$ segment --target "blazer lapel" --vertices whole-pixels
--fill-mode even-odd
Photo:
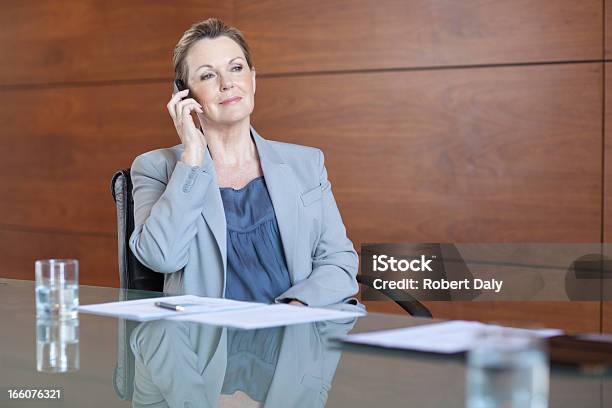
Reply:
[[[206,157],[203,171],[212,177],[212,181],[209,185],[209,189],[207,192],[202,213],[216,241],[222,257],[223,267],[223,296],[225,291],[225,287],[227,264],[227,231],[225,213],[217,179],[215,168],[208,147],[206,150]]]
[[[292,284],[294,284],[294,267],[298,230],[298,194],[296,178],[290,166],[283,161],[283,160],[268,142],[258,134],[251,125],[251,133],[256,144],[264,177],[267,187],[274,209],[281,237],[286,261]]]

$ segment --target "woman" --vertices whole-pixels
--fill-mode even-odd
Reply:
[[[357,292],[356,278],[358,258],[343,224],[328,181],[321,151],[314,148],[265,140],[250,124],[256,86],[255,72],[248,46],[240,32],[217,19],[208,19],[188,29],[174,49],[175,76],[189,88],[172,96],[167,107],[181,142],[178,146],[146,153],[136,158],[132,166],[135,229],[130,239],[130,247],[137,258],[150,269],[165,274],[164,291],[173,294],[190,294],[264,302],[287,302],[300,305],[321,306],[339,303],[357,303],[349,297]],[[196,114],[199,127],[194,122],[192,114]]]

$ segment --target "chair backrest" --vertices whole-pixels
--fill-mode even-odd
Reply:
[[[118,255],[120,287],[126,289],[136,289],[163,292],[164,275],[151,270],[138,261],[131,251],[129,245],[129,240],[134,228],[134,216],[132,192],[132,184],[130,174],[130,169],[119,170],[113,177],[111,184],[111,192],[116,203],[117,215],[118,243]]]

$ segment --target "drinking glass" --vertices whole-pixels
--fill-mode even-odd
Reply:
[[[549,380],[549,362],[545,340],[529,330],[498,327],[489,327],[481,332],[476,346],[468,352],[468,364],[466,398],[466,407],[471,408],[546,408],[548,404]]]
[[[36,303],[37,317],[44,318],[69,319],[76,318],[78,314],[79,299],[78,290],[78,275],[79,265],[77,260],[71,259],[49,259],[35,261],[36,287]]]

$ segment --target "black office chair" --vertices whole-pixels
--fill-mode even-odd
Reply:
[[[138,261],[131,251],[129,245],[129,240],[134,228],[134,214],[132,192],[132,184],[130,174],[130,169],[118,171],[112,178],[111,187],[111,193],[116,204],[117,214],[118,244],[118,252],[120,287],[124,289],[136,289],[163,292],[164,275],[151,270]]]
[[[138,289],[156,291],[163,291],[163,274],[156,273],[140,263],[132,253],[129,246],[129,239],[134,227],[132,188],[130,169],[118,171],[112,178],[111,191],[117,207],[119,272],[121,288],[130,289]],[[394,300],[398,305],[412,316],[425,317],[431,318],[432,316],[429,310],[415,298],[408,300]],[[392,299],[406,299],[407,294],[396,290],[386,289],[377,291]],[[358,275],[357,279],[360,284],[373,288],[373,277]]]
[[[129,169],[119,171],[113,176],[111,184],[111,193],[116,204],[117,214],[118,248],[118,258],[120,285],[121,289],[132,289],[128,294],[126,290],[120,292],[120,300],[133,300],[149,296],[144,294],[140,295],[137,290],[141,290],[163,292],[163,274],[153,272],[138,261],[129,248],[129,239],[134,227],[132,186]],[[118,328],[118,342],[117,361],[113,377],[113,384],[116,395],[122,400],[131,400],[133,392],[133,383],[135,372],[135,361],[129,342],[132,331],[141,323],[124,319],[119,319]]]
[[[411,315],[417,317],[432,318],[432,314],[427,307],[417,300],[413,298],[410,300],[396,300],[399,299],[406,299],[412,297],[404,291],[396,289],[376,289],[374,286],[374,282],[375,278],[371,276],[358,274],[357,277],[357,281],[362,285],[366,286],[379,292],[391,299],[403,309]]]

